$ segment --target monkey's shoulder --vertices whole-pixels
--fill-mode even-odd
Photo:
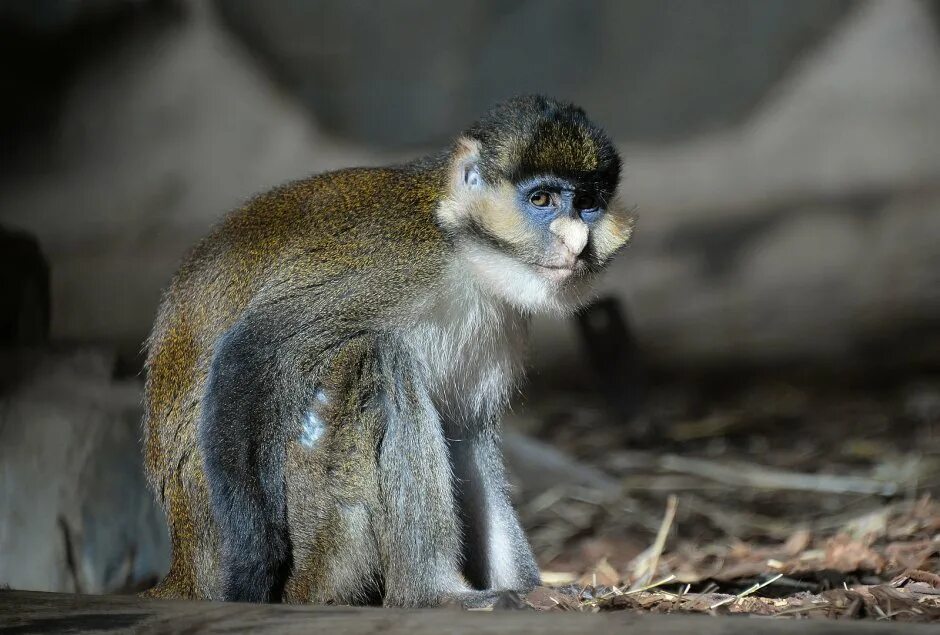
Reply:
[[[320,174],[281,185],[257,196],[227,216],[206,240],[194,250],[193,261],[227,255],[238,261],[293,258],[300,254],[330,253],[341,259],[359,258],[415,249],[425,251],[442,247],[444,237],[436,223],[434,211],[444,195],[442,180],[435,170],[418,170],[408,166],[397,167],[351,168]]]
[[[320,174],[283,184],[251,199],[248,204],[230,216],[230,220],[236,224],[262,221],[270,230],[301,231],[306,228],[333,229],[337,233],[363,223],[382,226],[433,225],[433,211],[444,195],[444,183],[438,170],[420,170],[407,163],[402,166],[350,168]]]
[[[168,311],[202,316],[212,332],[227,326],[248,308],[293,297],[308,315],[324,312],[334,313],[340,306],[356,315],[367,313],[374,317],[407,303],[438,283],[450,249],[445,236],[436,224],[434,211],[443,194],[440,176],[432,169],[404,167],[352,168],[318,175],[279,186],[250,200],[246,205],[230,214],[189,253],[170,288]]]
[[[349,168],[319,174],[280,185],[253,197],[242,206],[227,214],[208,236],[195,246],[184,261],[183,268],[194,274],[203,268],[234,267],[243,273],[272,266],[279,260],[295,260],[302,256],[311,256],[324,263],[331,258],[347,262],[351,259],[394,257],[399,253],[417,250],[420,254],[438,250],[444,246],[444,236],[436,223],[434,211],[445,194],[441,171],[432,167],[418,168],[416,163],[399,166]]]

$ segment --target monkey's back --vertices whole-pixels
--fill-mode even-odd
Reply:
[[[212,597],[217,547],[197,429],[215,343],[248,311],[264,307],[276,314],[291,315],[306,327],[302,335],[317,350],[334,349],[353,334],[381,330],[409,317],[413,299],[439,282],[448,243],[434,221],[434,208],[443,191],[444,170],[403,168],[350,169],[316,176],[280,187],[258,197],[230,215],[187,256],[164,297],[148,344],[144,431],[145,468],[152,488],[167,513],[174,559],[168,576],[151,594],[163,597]],[[385,250],[378,247],[391,241],[403,244],[401,249]],[[319,360],[311,359],[312,370]]]

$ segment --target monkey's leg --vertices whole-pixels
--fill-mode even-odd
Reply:
[[[270,338],[266,336],[260,319],[245,317],[217,341],[208,378],[198,435],[211,497],[210,505],[219,535],[219,581],[217,595],[228,601],[277,601],[290,566],[291,555],[287,525],[284,479],[284,439],[283,422],[296,391],[290,387],[279,371]]]
[[[460,532],[453,494],[452,469],[440,418],[420,375],[404,354],[397,354],[393,360],[384,358],[382,405],[386,428],[379,452],[380,515],[377,525],[379,547],[385,576],[385,605],[426,606],[454,600],[460,602],[472,601],[475,595],[460,574]]]
[[[459,485],[459,494],[465,534],[464,550],[465,572],[474,585],[485,589],[527,591],[540,584],[538,567],[510,499],[498,434],[493,424],[484,424],[478,428],[454,429],[451,450]]]

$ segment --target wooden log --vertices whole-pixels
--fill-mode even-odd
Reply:
[[[641,615],[626,612],[590,613],[542,613],[531,611],[466,612],[458,609],[403,610],[362,607],[335,607],[300,605],[263,605],[209,602],[150,600],[131,596],[96,596],[17,591],[0,591],[0,634],[43,632],[91,633],[96,632],[172,632],[205,633],[247,631],[252,632],[304,633],[319,632],[336,633],[380,632],[386,635],[416,635],[444,633],[466,634],[508,633],[541,635],[620,632],[632,635],[718,635],[815,635],[849,633],[865,635],[936,633],[936,626],[887,622],[775,619],[770,618],[675,615]]]

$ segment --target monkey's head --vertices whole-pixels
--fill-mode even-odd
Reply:
[[[633,220],[617,202],[616,196],[622,160],[607,135],[589,120],[581,108],[538,96],[517,97],[495,107],[460,136],[454,147],[449,165],[449,195],[438,211],[439,220],[450,233],[473,273],[488,289],[524,311],[565,310],[577,305],[593,277],[629,239]]]

